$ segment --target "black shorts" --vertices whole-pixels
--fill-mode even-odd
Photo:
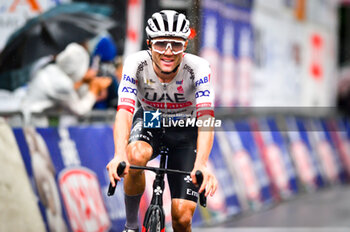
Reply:
[[[196,155],[197,134],[198,134],[196,127],[186,128],[143,128],[143,110],[139,109],[134,116],[132,128],[130,136],[129,143],[136,141],[144,141],[151,145],[153,149],[153,154],[151,159],[153,159],[159,155],[161,147],[164,146],[169,149],[167,166],[169,169],[173,169],[191,172],[194,166]],[[192,182],[190,178],[184,175],[172,174],[168,174],[169,185],[172,199],[177,198],[189,200],[197,202],[198,198],[198,188]]]

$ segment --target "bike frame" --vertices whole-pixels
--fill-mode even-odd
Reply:
[[[155,178],[153,182],[153,190],[151,202],[146,211],[142,227],[142,232],[148,232],[146,228],[148,227],[149,220],[152,215],[152,212],[159,211],[159,215],[160,231],[158,232],[165,232],[165,215],[163,207],[163,195],[165,183],[164,178],[164,174],[173,174],[190,175],[191,172],[169,169],[166,168],[167,160],[167,151],[162,151],[160,154],[160,163],[159,167],[141,166],[130,165],[131,169],[145,170],[152,171],[156,174]],[[117,168],[117,172],[118,176],[122,175],[126,166],[126,162],[121,162]],[[200,195],[199,199],[202,206],[206,208],[206,203],[205,190]],[[197,170],[196,175],[197,181],[200,187],[203,180],[202,172],[198,171]],[[110,183],[107,195],[111,196],[114,194],[117,183],[117,180],[114,188]]]

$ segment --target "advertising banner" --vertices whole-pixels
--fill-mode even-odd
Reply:
[[[286,118],[287,133],[289,141],[289,147],[292,159],[298,175],[300,181],[306,191],[313,191],[319,188],[323,183],[321,176],[321,172],[318,164],[316,160],[314,152],[311,147],[306,133],[301,121],[293,117]]]
[[[321,167],[321,171],[323,178],[328,185],[336,184],[342,181],[342,176],[343,168],[338,155],[337,151],[332,147],[330,142],[327,138],[326,134],[327,132],[323,126],[321,120],[317,119],[305,119],[304,121],[307,132],[312,148],[317,156],[319,162]]]
[[[337,27],[338,21],[337,23],[338,18],[337,13],[337,8],[339,4],[339,1],[329,0],[323,0],[318,2],[316,1],[306,1],[306,13],[307,19],[310,23],[321,26],[327,30],[334,32],[335,35],[335,31]]]
[[[221,65],[220,67],[221,59],[221,53],[220,55],[221,48],[222,22],[222,18],[220,14],[221,2],[218,0],[205,0],[201,2],[202,11],[201,18],[202,25],[201,23],[201,39],[200,56],[206,59],[209,63],[212,71],[211,76],[211,80],[214,90],[216,94],[215,99],[215,105],[221,105],[220,93],[222,88],[221,85]]]
[[[350,144],[349,140],[347,136],[346,128],[345,124],[338,121],[335,119],[326,119],[322,121],[327,131],[327,135],[332,145],[335,149],[337,153],[345,171],[345,180],[348,181],[350,180]]]
[[[258,151],[248,123],[243,121],[235,123],[231,121],[225,120],[223,124],[230,145],[231,153],[231,164],[234,168],[236,175],[235,179],[238,183],[238,187],[245,196],[251,209],[256,210],[262,209],[261,207],[270,205],[274,201],[270,186],[271,184]]]
[[[222,42],[221,51],[223,62],[221,63],[222,77],[221,83],[222,85],[222,90],[220,99],[222,99],[221,106],[232,106],[232,98],[235,105],[242,106],[248,106],[251,102],[251,87],[253,51],[253,32],[251,22],[252,1],[248,0],[242,1],[233,1],[227,0],[222,3],[220,12],[223,22],[223,36],[221,38]],[[230,90],[230,94],[226,92],[225,89]]]
[[[254,10],[252,16],[252,22],[254,29],[254,45],[255,49],[254,60],[254,71],[252,88],[252,106],[272,106],[276,107],[297,106],[301,105],[302,82],[303,58],[303,29],[302,25],[297,24],[290,18],[280,17],[267,11]]]
[[[51,231],[115,231],[123,227],[125,220],[123,192],[122,187],[122,183],[119,183],[115,196],[107,198],[106,192],[109,184],[109,180],[106,169],[106,165],[113,156],[114,152],[112,130],[109,126],[92,128],[86,127],[58,128],[47,128],[33,129],[35,128],[13,129],[29,176],[33,181],[34,187],[39,197],[39,206],[48,229]]]
[[[234,7],[231,3],[227,3],[221,7],[222,17],[222,25],[223,29],[222,33],[222,50],[221,52],[222,56],[222,60],[220,68],[222,70],[221,81],[221,85],[222,87],[220,93],[216,93],[220,99],[221,106],[231,107],[237,104],[238,100],[238,87],[236,86],[238,78],[237,61],[238,56],[237,55],[236,45],[237,37],[237,25],[235,20],[230,16],[235,15]]]
[[[335,105],[336,89],[336,82],[334,78],[338,76],[337,71],[337,58],[336,47],[337,49],[336,37],[321,27],[312,24],[305,26],[305,29],[303,43],[304,52],[303,56],[302,87],[303,85],[301,97],[302,106],[313,106],[330,107]]]
[[[254,58],[255,62],[253,80],[252,101],[254,106],[335,106],[335,101],[336,91],[334,77],[338,76],[337,71],[337,34],[336,30],[337,26],[336,11],[337,1],[327,0],[321,2],[300,0],[296,1],[284,1],[274,0],[268,1],[256,0],[254,6],[254,10],[252,14],[252,23],[254,27],[254,41],[255,51]]]
[[[245,106],[250,105],[252,64],[253,54],[253,33],[250,18],[252,4],[251,0],[236,1],[234,0],[218,0],[214,1],[204,0],[202,3],[202,31],[200,55],[210,62],[212,70],[212,79],[216,94],[216,105],[225,106],[232,106],[236,105]]]
[[[297,192],[297,185],[296,174],[289,154],[286,148],[286,145],[277,127],[276,123],[274,119],[262,119],[258,120],[252,119],[250,123],[252,129],[252,133],[258,149],[270,180],[272,184],[272,191],[275,197],[280,200],[289,198]]]
[[[298,193],[299,191],[298,184],[298,180],[296,170],[292,160],[288,146],[287,140],[284,136],[283,132],[277,125],[277,119],[273,118],[266,118],[266,122],[271,133],[274,143],[280,148],[283,161],[285,165],[287,174],[289,179],[290,189],[291,187],[290,191],[294,194]]]
[[[229,164],[225,160],[225,158],[222,152],[223,148],[220,140],[215,136],[212,150],[210,156],[210,163],[213,171],[219,183],[219,193],[217,197],[215,196],[208,201],[208,210],[210,210],[214,218],[218,218],[217,220],[223,219],[237,214],[241,212],[241,208],[237,194],[236,186],[234,183],[235,181],[231,175],[229,169]]]
[[[306,125],[306,120],[303,118],[296,118],[296,121],[297,127],[299,131],[300,137],[304,142],[309,152],[311,163],[314,168],[316,176],[316,181],[317,187],[323,187],[325,183],[325,181],[322,175],[322,171],[321,164],[318,159],[315,149],[312,146],[308,132],[309,130]]]

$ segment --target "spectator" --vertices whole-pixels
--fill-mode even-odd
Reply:
[[[98,70],[98,75],[106,76],[111,78],[112,82],[110,86],[102,92],[95,104],[93,109],[103,109],[112,108],[116,109],[118,101],[118,89],[120,76],[119,78],[117,71],[121,65],[120,61],[116,64],[115,62],[118,52],[117,48],[112,38],[108,35],[101,35],[93,40],[90,44],[92,52],[92,68]]]
[[[111,80],[109,78],[101,77],[96,77],[94,71],[88,70],[89,64],[89,56],[87,51],[81,46],[75,43],[72,43],[67,46],[65,50],[58,54],[54,62],[43,67],[37,71],[28,85],[28,91],[27,96],[23,99],[22,109],[27,120],[31,113],[40,113],[52,108],[56,109],[62,107],[69,112],[79,116],[86,114],[91,110],[97,98],[103,90],[107,88],[111,84]],[[85,85],[87,91],[82,91]]]

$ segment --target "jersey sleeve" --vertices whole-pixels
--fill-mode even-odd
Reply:
[[[211,70],[208,62],[204,60],[205,65],[202,64],[201,69],[195,77],[194,82],[195,87],[196,109],[196,114],[197,118],[206,115],[210,115],[214,117],[214,100],[215,96],[214,89],[211,83]]]
[[[130,55],[125,61],[123,67],[122,77],[119,85],[118,92],[118,104],[117,110],[118,112],[121,108],[122,109],[129,111],[127,112],[134,113],[136,103],[137,99],[137,92],[138,94],[137,85],[136,73],[137,67],[137,62],[134,58],[133,60],[134,55]]]

